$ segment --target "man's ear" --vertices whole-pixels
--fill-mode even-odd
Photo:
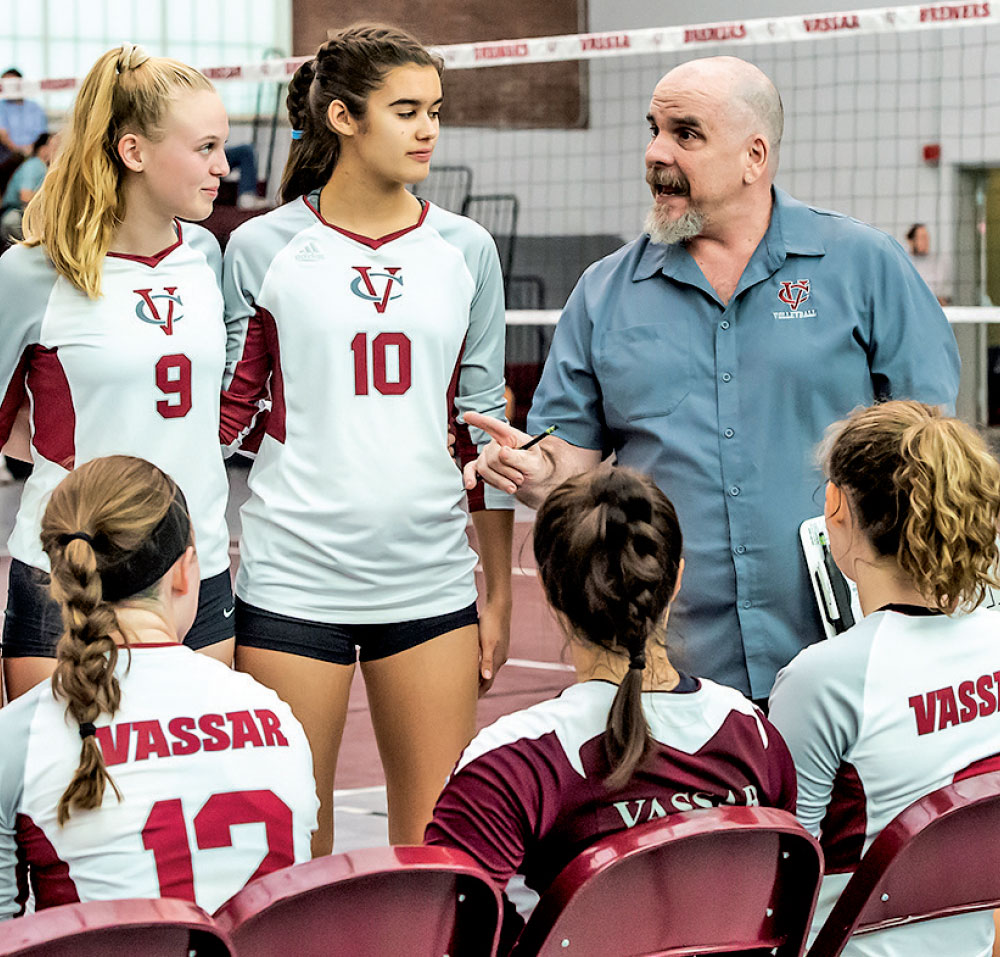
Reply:
[[[746,164],[744,175],[744,183],[749,186],[766,174],[770,152],[770,146],[767,139],[756,133],[750,140],[747,147]]]
[[[119,140],[115,148],[116,153],[126,169],[136,172],[141,172],[144,167],[144,143],[136,133],[126,133]]]

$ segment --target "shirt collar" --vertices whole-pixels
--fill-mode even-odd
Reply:
[[[821,257],[827,250],[817,230],[813,211],[806,205],[796,200],[780,189],[774,187],[771,219],[767,230],[749,262],[743,280],[749,278],[748,274],[763,266],[769,274],[781,265],[789,254]],[[667,246],[651,243],[646,235],[644,249],[632,273],[632,280],[636,282],[650,278],[659,272],[672,279],[699,286],[704,284],[704,277],[683,243]],[[748,284],[741,279],[740,288]]]

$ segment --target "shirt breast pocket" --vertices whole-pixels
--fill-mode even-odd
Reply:
[[[605,339],[598,364],[598,374],[607,412],[624,422],[671,414],[687,395],[691,387],[690,327],[686,318],[679,317],[668,322],[633,326],[609,331]]]

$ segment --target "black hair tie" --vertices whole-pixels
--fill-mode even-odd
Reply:
[[[646,664],[645,652],[644,650],[629,657],[629,670],[645,670]]]
[[[79,734],[81,739],[85,741],[87,737],[96,735],[96,730],[95,725],[91,722],[81,722],[79,726]]]
[[[59,537],[59,541],[62,546],[65,547],[72,541],[78,539],[86,542],[93,547],[94,545],[94,540],[89,534],[82,532],[75,532],[62,535]]]

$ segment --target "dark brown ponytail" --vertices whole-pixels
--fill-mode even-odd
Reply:
[[[539,574],[551,606],[567,618],[576,638],[629,659],[629,669],[618,690],[609,713],[605,739],[610,769],[607,785],[617,790],[630,779],[648,746],[649,733],[642,707],[641,691],[648,644],[655,640],[678,579],[683,539],[673,505],[650,478],[626,468],[605,466],[566,481],[549,495],[538,511],[534,534],[534,548]]]
[[[107,770],[92,724],[103,714],[114,715],[120,705],[120,687],[114,671],[119,657],[115,636],[121,633],[114,604],[105,600],[102,570],[128,568],[128,559],[147,542],[177,498],[177,487],[170,478],[145,460],[123,456],[113,456],[90,461],[68,475],[53,492],[41,522],[41,541],[51,564],[51,595],[61,606],[65,631],[57,646],[57,665],[51,681],[55,695],[66,700],[68,712],[80,727],[82,741],[80,763],[58,806],[58,823],[65,824],[73,810],[100,807],[107,784],[122,798]]]
[[[302,65],[290,81],[286,103],[293,137],[282,179],[281,198],[287,202],[320,188],[328,181],[339,158],[340,142],[327,121],[327,111],[332,101],[341,100],[356,119],[365,117],[368,98],[382,83],[391,69],[410,64],[435,67],[440,75],[443,70],[443,61],[423,47],[414,37],[402,30],[387,25],[361,23],[335,32],[319,49],[315,57]]]

